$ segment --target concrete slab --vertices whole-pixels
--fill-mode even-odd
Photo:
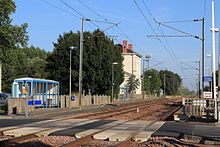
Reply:
[[[36,133],[35,135],[38,137],[45,137],[54,132],[59,131],[64,129],[66,128],[56,128],[54,129],[47,130],[40,132]]]
[[[133,139],[136,141],[144,142],[148,140],[154,132],[155,132],[166,122],[157,122],[153,123],[153,124],[149,126],[134,137]]]
[[[22,128],[16,129],[5,131],[2,133],[5,135],[17,137],[26,135],[34,133],[48,129],[46,128],[31,127],[25,127],[27,128]]]
[[[6,127],[0,128],[0,132],[1,131],[9,130],[17,128],[17,127],[12,126],[14,127]]]
[[[83,125],[94,122],[95,121],[97,120],[80,119],[70,119],[68,120],[67,120],[56,122],[52,125],[55,126],[51,129],[47,130],[37,133],[36,132],[36,136],[41,137],[45,137],[51,134],[52,133],[63,130],[73,128],[71,127],[75,127]]]
[[[130,136],[137,131],[134,130],[132,131],[125,130],[125,131],[118,132],[118,133],[113,135],[109,137],[109,141],[124,141]]]
[[[76,134],[75,135],[76,138],[80,138],[90,135],[99,131],[101,130],[99,129],[90,129]]]
[[[143,129],[152,123],[153,122],[147,121],[149,122],[144,121],[146,122],[142,121],[134,121],[127,123],[131,126],[129,127],[125,130],[113,135],[109,137],[109,141],[124,141],[129,137],[139,130],[142,129]]]
[[[109,123],[93,128],[94,129],[90,129],[79,133],[77,133],[74,135],[78,138],[86,137],[84,136],[90,135],[106,128],[117,125],[126,121],[114,121]]]
[[[93,136],[95,140],[96,139],[100,139],[103,140],[107,139],[111,136],[116,135],[114,134],[118,134],[120,133],[128,128],[129,128],[135,125],[137,128],[137,125],[141,126],[145,123],[143,122],[138,122],[132,121],[134,122],[128,122],[118,126],[114,127],[110,129],[97,134]]]

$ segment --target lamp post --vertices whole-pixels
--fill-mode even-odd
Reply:
[[[70,49],[70,67],[69,71],[70,69],[69,82],[69,108],[71,108],[71,93],[72,89],[71,85],[72,81],[71,76],[72,62],[71,58],[72,60],[72,50],[79,48],[75,46],[71,46]]]
[[[150,80],[152,76],[148,76],[148,95],[150,92],[150,86],[149,88],[150,84],[150,82],[149,78]]]
[[[148,63],[148,71],[149,69],[149,64],[151,56],[149,55],[147,55],[145,56],[147,60],[146,60]]]
[[[151,56],[150,55],[146,55],[143,60],[143,68],[142,81],[142,86],[143,98],[144,100],[144,79],[145,65],[145,61],[147,61],[148,61],[148,68],[149,70],[149,59]],[[147,59],[148,59],[148,60],[147,60]]]
[[[114,98],[114,65],[117,65],[119,63],[117,62],[113,62],[112,65],[112,96],[111,103]]]

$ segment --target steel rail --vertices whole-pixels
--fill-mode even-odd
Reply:
[[[65,145],[62,146],[64,147],[77,147],[81,145],[94,140],[93,136],[97,134],[112,128],[126,123],[129,122],[136,120],[138,120],[145,117],[150,115],[151,113],[152,115],[152,111],[149,112],[144,114],[140,116],[138,116],[122,123],[118,124],[108,127],[105,128],[101,130],[89,135],[76,140],[72,142]],[[120,147],[127,147],[134,141],[132,140],[134,136],[135,136],[142,131],[156,122],[165,119],[178,110],[179,110],[179,106],[178,109],[176,107],[175,110],[172,110],[168,112],[162,116],[158,119],[154,121],[148,125],[146,126],[141,128],[137,131],[131,135],[129,136],[127,140],[122,142],[115,146]]]

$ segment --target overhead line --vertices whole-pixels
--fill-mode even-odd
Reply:
[[[115,26],[119,29],[114,29],[123,36],[125,36],[125,39],[126,37],[129,41],[133,42],[133,44],[139,47],[139,51],[140,50],[144,53],[146,52],[142,49],[141,48],[141,47],[134,42],[122,29],[121,27],[117,26]],[[112,23],[112,22],[108,20],[108,19],[97,12],[92,8],[80,0],[78,0],[82,5],[88,9],[101,18],[107,22]]]
[[[63,0],[58,0],[61,2],[71,9],[79,15],[83,17],[84,19],[85,17],[85,16],[75,9],[68,4]]]
[[[49,2],[45,0],[40,0],[47,4],[62,11],[65,12],[65,13],[78,18],[79,17],[69,12],[64,9],[57,6],[52,3]]]
[[[151,12],[144,0],[142,0],[143,3],[145,7],[154,21],[157,25],[157,23],[159,21],[157,21]],[[178,59],[174,52],[172,48],[168,48],[170,49],[172,53],[175,58],[175,60],[178,62],[176,63],[180,63],[178,60]],[[168,40],[164,37],[164,39],[167,43],[169,46],[169,44]],[[164,34],[161,28],[160,29],[160,31],[163,36],[164,36]],[[184,71],[180,68],[180,70],[181,70],[183,75],[185,75]],[[157,36],[158,40],[160,40],[160,42],[163,42],[159,39],[159,36],[158,38]],[[160,27],[160,25],[158,26]]]
[[[84,3],[80,0],[78,0],[81,4],[87,8],[98,16],[102,18],[106,21],[109,21],[101,15],[95,11],[90,7]]]
[[[193,20],[189,20],[177,21],[173,21],[161,22],[164,23],[179,23],[188,22],[192,22],[201,21],[201,19],[195,19]]]
[[[133,0],[135,4],[141,13],[145,20],[147,22],[151,29],[154,33],[156,36],[157,34],[150,23],[147,19],[145,15],[137,3],[136,0]],[[166,47],[163,43],[160,38],[157,37],[157,38],[163,47],[172,59],[175,61],[174,57],[172,56]]]
[[[68,7],[79,15],[84,18],[86,18],[84,15],[75,9],[63,0],[58,0],[67,6]],[[104,32],[102,28],[98,25],[93,22],[94,21],[89,21],[90,23],[94,25],[102,31]],[[105,32],[107,35],[111,36],[109,33]],[[117,39],[113,38],[113,39],[119,41]],[[105,31],[106,31],[106,30],[105,29]]]

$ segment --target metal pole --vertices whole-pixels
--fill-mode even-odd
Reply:
[[[134,65],[133,61],[134,59],[133,58],[133,54],[135,53],[132,53],[132,80],[131,78],[132,82],[131,84],[133,84],[131,86],[132,88],[131,94],[132,92],[132,97],[129,97],[133,100],[134,97],[133,92],[133,85],[134,80],[133,69],[133,63]]]
[[[113,101],[114,95],[114,64],[112,62],[112,96],[111,103]]]
[[[83,40],[84,42],[83,35],[83,23],[84,19],[82,18],[81,17],[81,22],[80,37],[80,57],[79,62],[80,60],[79,65],[79,104],[81,107],[82,103],[82,71],[83,57]]]
[[[69,82],[69,108],[71,108],[71,89],[72,91],[71,84],[71,80],[72,82],[71,77],[71,65],[72,67],[71,62],[71,53],[72,53],[70,48],[70,69]]]
[[[214,0],[212,0],[212,38],[213,54],[213,59],[212,57],[213,61],[213,92],[214,96],[212,97],[214,97],[215,107],[215,112],[214,116],[216,120],[217,118],[217,110],[216,95],[216,88],[215,90],[216,84],[216,75],[215,70],[216,72],[215,63],[215,59],[216,61],[215,56],[216,56],[215,49],[216,51],[215,44],[215,29],[214,31],[215,27],[214,12]]]
[[[2,63],[0,63],[0,93],[2,93]]]
[[[201,73],[200,64],[201,66],[200,61],[198,61],[199,65],[199,77],[198,82],[199,80],[199,86],[198,91],[199,89],[198,94],[200,99],[201,97],[200,89],[201,77],[200,79],[201,75]]]
[[[142,86],[143,98],[144,100],[144,70],[145,64],[144,66],[145,62],[145,59],[143,59],[143,72],[142,77],[143,75],[142,80]]]
[[[218,54],[218,98],[220,98],[220,28],[218,30],[219,36],[219,40],[218,44],[219,42],[218,47],[219,48],[218,51],[219,49]]]
[[[220,98],[220,28],[218,29],[219,37],[219,43],[218,41],[219,45],[218,43],[219,50],[218,61],[218,98],[219,100]],[[217,107],[216,105],[217,112],[216,116],[217,115],[218,122],[220,122],[220,109],[219,111],[220,107],[219,109],[219,103],[220,103],[218,99],[218,102],[216,102]]]
[[[164,97],[165,95],[165,85],[166,87],[165,82],[166,84],[165,79],[166,75],[164,73]]]
[[[204,39],[205,41],[204,37],[205,33],[204,35],[205,30],[204,32],[205,26],[204,20],[206,19],[202,18],[202,82],[201,95],[199,95],[203,97],[204,83],[204,69],[205,67],[204,62],[205,58],[204,53]],[[200,89],[200,85],[199,83],[199,87]]]

